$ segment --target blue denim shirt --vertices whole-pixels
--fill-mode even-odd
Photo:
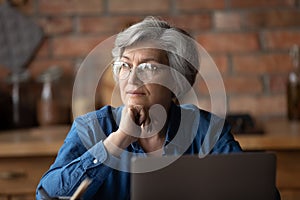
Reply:
[[[42,199],[39,189],[42,187],[51,197],[64,196],[71,196],[82,181],[87,177],[91,178],[92,182],[85,194],[83,199],[90,199],[119,200],[130,199],[130,180],[129,161],[132,156],[148,156],[137,143],[131,144],[122,154],[120,158],[117,158],[107,152],[102,141],[111,133],[117,130],[121,117],[122,107],[114,108],[109,105],[98,110],[76,118],[59,152],[55,161],[47,172],[43,175],[37,188],[36,199]],[[172,104],[169,112],[168,125],[165,142],[163,150],[163,155],[199,154],[200,155],[238,152],[242,151],[240,146],[230,132],[230,126],[222,119],[208,112],[199,109],[195,106],[191,105],[183,105],[179,106]]]

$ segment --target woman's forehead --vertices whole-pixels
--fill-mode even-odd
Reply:
[[[167,54],[164,50],[157,48],[151,47],[126,47],[122,55],[123,58],[126,58],[130,60],[139,59],[151,59],[159,61],[163,63],[163,64],[167,64],[168,62],[168,58]]]

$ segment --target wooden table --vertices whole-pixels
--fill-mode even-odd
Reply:
[[[35,199],[35,193],[36,187],[42,175],[43,175],[53,162],[57,154],[58,150],[63,143],[65,137],[69,130],[69,126],[54,126],[56,127],[39,128],[5,131],[0,132],[0,200],[30,200]]]
[[[291,122],[286,120],[271,120],[273,121],[268,121],[263,124],[263,128],[265,132],[262,134],[239,134],[234,136],[240,143],[243,149],[248,150],[260,150],[264,149],[271,150],[300,150],[300,122],[295,121]]]
[[[277,159],[277,176],[276,181],[281,194],[283,200],[300,200],[300,122],[298,121],[291,122],[286,120],[271,120],[273,121],[268,121],[263,124],[265,132],[264,134],[243,134],[235,135],[236,140],[238,140],[243,149],[247,151],[272,151],[276,153]]]

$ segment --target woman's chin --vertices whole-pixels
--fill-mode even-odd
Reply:
[[[146,102],[145,99],[141,98],[129,98],[127,101],[127,105],[142,105],[146,106]]]

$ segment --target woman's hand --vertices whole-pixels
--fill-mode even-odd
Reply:
[[[167,117],[166,111],[165,111],[164,107],[158,104],[154,104],[156,105],[152,105],[149,109],[141,105],[134,105],[126,107],[124,107],[120,124],[119,129],[120,130],[126,134],[135,138],[135,139],[142,138],[149,138],[159,133],[163,128],[165,124]]]
[[[119,127],[119,130],[128,135],[129,136],[134,137],[136,141],[141,135],[142,131],[142,126],[149,124],[151,120],[150,119],[148,109],[141,105],[132,105],[128,106],[125,106],[122,111],[122,115]]]
[[[151,137],[160,132],[163,128],[167,118],[167,114],[163,106],[156,104],[149,109],[141,105],[135,105],[125,106],[122,111],[121,121],[120,122],[119,129],[108,136],[104,143],[105,146],[109,152],[115,155],[120,155],[121,151],[126,148],[132,143],[136,141],[140,138],[147,138]]]

